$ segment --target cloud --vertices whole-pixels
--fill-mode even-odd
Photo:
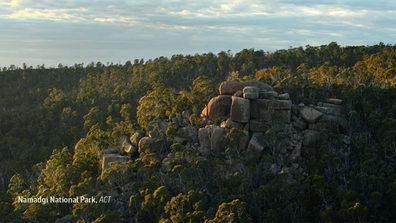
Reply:
[[[15,52],[10,56],[0,52],[1,66],[23,60],[38,61],[89,61],[93,60],[112,61],[140,58],[151,58],[161,56],[170,56],[175,53],[216,52],[229,49],[236,51],[246,48],[273,50],[303,45],[322,45],[336,40],[339,44],[356,45],[376,44],[380,41],[395,44],[395,32],[392,28],[396,22],[396,3],[392,0],[365,1],[349,0],[340,1],[292,0],[191,0],[187,1],[177,0],[161,0],[143,1],[121,0],[0,0],[0,23],[2,27],[0,48]]]

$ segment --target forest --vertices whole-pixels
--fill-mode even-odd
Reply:
[[[44,65],[19,67],[14,65],[0,69],[0,222],[53,222],[68,215],[70,222],[301,222],[390,222],[396,220],[396,54],[396,45],[343,46],[331,41],[328,45],[297,47],[269,52],[247,48],[234,54],[229,51],[190,55],[174,55],[170,58],[162,57],[148,60],[138,59],[121,64],[94,62],[69,66],[60,64],[55,69]],[[333,97],[342,99],[348,125],[349,146],[334,143],[335,130],[328,128],[321,132],[321,144],[315,156],[297,161],[304,171],[296,182],[288,183],[283,173],[271,174],[270,165],[280,160],[276,154],[264,154],[258,158],[235,149],[235,139],[239,137],[237,130],[227,134],[228,141],[222,153],[205,156],[179,143],[164,146],[168,152],[147,152],[139,154],[127,162],[113,162],[100,174],[101,151],[122,144],[126,137],[146,128],[152,120],[165,120],[172,114],[179,114],[185,111],[201,112],[211,98],[217,96],[220,83],[226,81],[257,80],[273,87],[276,91],[289,93],[293,104],[315,104]],[[19,203],[17,197],[92,197],[113,196],[110,203],[65,203],[59,204]],[[170,170],[164,173],[160,168],[164,157],[172,158]],[[162,135],[172,138],[172,124]],[[96,186],[98,177],[102,179],[102,185]],[[287,166],[290,161],[283,160]]]

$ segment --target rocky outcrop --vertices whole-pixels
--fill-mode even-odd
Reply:
[[[333,128],[337,129],[340,145],[350,145],[350,138],[344,135],[348,129],[348,123],[345,118],[345,110],[340,99],[331,98],[326,102],[318,102],[317,105],[293,104],[288,93],[277,94],[269,85],[256,81],[248,81],[244,82],[224,82],[219,86],[220,95],[211,99],[208,104],[202,112],[185,111],[178,114],[170,114],[168,120],[154,120],[147,127],[147,132],[137,131],[121,145],[101,151],[102,161],[102,170],[108,167],[109,162],[118,161],[125,162],[131,158],[136,159],[137,155],[144,153],[153,153],[162,154],[162,172],[171,172],[175,159],[162,153],[168,151],[170,145],[177,143],[184,145],[187,149],[201,155],[202,157],[224,152],[230,136],[226,134],[238,132],[239,139],[234,146],[239,152],[247,150],[245,154],[258,158],[263,155],[274,155],[280,157],[280,160],[289,160],[290,162],[287,167],[280,163],[270,164],[269,172],[276,174],[285,173],[287,182],[294,182],[294,175],[303,171],[304,165],[300,165],[298,160],[307,159],[317,155],[321,142],[321,132]],[[165,134],[168,130],[172,137],[168,138]]]

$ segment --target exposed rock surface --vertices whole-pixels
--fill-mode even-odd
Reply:
[[[239,91],[235,92],[234,96],[238,97],[242,97],[243,96],[243,92],[241,90],[237,90]]]
[[[340,99],[333,98],[329,98],[328,101],[329,103],[337,105],[341,105],[342,104],[342,100]]]
[[[343,106],[339,105],[328,104],[326,103],[322,103],[322,106],[315,106],[314,108],[324,114],[339,116],[344,116],[345,111]]]
[[[259,97],[260,89],[257,87],[248,86],[243,89],[243,98],[248,99],[258,99]]]
[[[262,154],[265,149],[267,145],[262,134],[256,133],[254,133],[249,143],[248,148],[249,149],[255,153],[255,154],[260,155]]]
[[[251,105],[251,118],[256,119],[258,119],[266,115],[266,114],[271,113],[275,110],[290,110],[291,108],[291,101],[287,100],[276,100],[262,99],[258,99],[256,100],[252,100]]]
[[[183,127],[178,130],[176,134],[180,137],[185,139],[189,142],[196,142],[197,140],[197,129],[190,125],[189,126]]]
[[[274,91],[268,91],[266,95],[266,98],[270,99],[273,98],[277,98],[278,97],[278,93]]]
[[[232,99],[231,112],[231,120],[235,121],[236,122],[246,123],[249,121],[250,117],[250,100],[238,97],[234,97],[233,95]]]
[[[130,141],[132,145],[136,148],[138,148],[138,143],[140,140],[140,139],[144,137],[145,133],[143,131],[139,130],[137,131],[130,137]]]
[[[229,116],[229,113],[232,101],[232,96],[228,95],[221,95],[211,99],[207,106],[206,106],[202,112],[203,115],[208,117],[212,120],[220,120],[224,117]]]
[[[136,147],[129,142],[130,141],[126,139],[123,143],[122,145],[122,149],[125,150],[123,151],[129,155],[133,156],[137,155],[138,151],[137,147]]]
[[[199,129],[198,137],[200,142],[200,151],[203,151],[204,155],[208,155],[206,154],[211,151],[216,152],[221,152],[223,149],[223,144],[222,140],[225,136],[227,132],[225,128],[217,127],[219,126],[209,125],[211,126],[207,126],[204,128]]]
[[[262,99],[258,99],[256,100],[252,100],[251,105],[251,114],[250,114],[252,119],[264,119],[268,122],[273,122],[271,121],[280,122],[286,124],[290,123],[291,121],[291,106],[292,104],[290,100],[276,100]]]
[[[282,94],[278,95],[278,99],[281,100],[289,100],[290,99],[290,95],[287,93]]]
[[[212,129],[211,138],[211,150],[216,153],[222,152],[224,148],[224,142],[221,141],[225,138],[226,132],[227,131],[223,128],[214,128]]]
[[[309,123],[314,124],[322,117],[323,113],[322,113],[311,107],[302,107],[304,108],[300,109],[300,113],[302,118]]]
[[[102,160],[102,170],[104,170],[110,166],[107,165],[111,162],[128,162],[126,161],[130,160],[128,156],[125,156],[117,154],[104,154]]]
[[[236,122],[232,120],[231,119],[230,117],[229,119],[227,119],[225,123],[225,127],[230,129],[233,128],[240,130],[242,130],[244,126],[244,124],[239,122]]]

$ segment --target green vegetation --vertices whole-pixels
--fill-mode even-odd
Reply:
[[[342,47],[333,42],[319,47],[309,46],[271,52],[244,50],[233,55],[228,52],[188,55],[175,55],[170,58],[162,57],[147,61],[137,60],[122,64],[78,64],[68,67],[60,64],[57,68],[11,66],[0,70],[0,222],[52,222],[71,213],[81,222],[107,222],[111,221],[142,222],[285,222],[295,221],[322,222],[352,221],[359,222],[375,221],[388,222],[396,219],[396,106],[396,46],[385,45]],[[297,182],[287,183],[287,173],[271,174],[271,165],[278,157],[273,154],[265,155],[257,159],[234,145],[243,134],[233,130],[227,135],[226,152],[205,158],[196,151],[179,144],[170,145],[169,154],[145,152],[125,163],[112,162],[100,177],[99,159],[101,150],[121,144],[125,136],[130,137],[136,130],[143,130],[153,118],[166,119],[171,114],[186,110],[201,111],[210,98],[217,95],[218,84],[227,80],[258,80],[271,85],[279,92],[288,92],[294,104],[302,102],[314,104],[330,97],[341,98],[346,109],[349,126],[346,133],[352,138],[349,146],[341,145],[337,137],[338,129],[328,128],[321,133],[321,146],[315,157],[298,162],[305,171]],[[62,197],[91,196],[98,199],[106,194],[114,197],[110,203],[86,204],[18,204],[18,196],[35,198],[51,196]],[[168,157],[170,170],[161,172],[161,161]],[[170,137],[175,137],[175,126],[170,126],[164,134]],[[96,187],[98,177],[105,183]]]

